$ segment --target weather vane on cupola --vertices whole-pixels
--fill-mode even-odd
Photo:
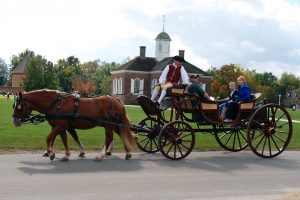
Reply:
[[[165,32],[165,15],[163,15],[163,32]]]

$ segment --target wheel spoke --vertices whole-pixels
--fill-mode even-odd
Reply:
[[[192,140],[181,140],[184,142],[192,142]]]
[[[158,145],[156,141],[156,139],[153,140],[157,150],[158,149],[159,149]]]
[[[257,120],[253,121],[261,128],[263,128],[263,127]]]
[[[183,143],[180,144],[187,150],[189,150],[188,146],[187,148]]]
[[[257,151],[257,149],[260,144],[266,136],[264,134],[263,136],[254,149]]]
[[[170,147],[166,153],[167,154],[169,154],[170,151],[174,145],[174,143],[172,143]]]
[[[238,130],[237,137],[239,143],[239,147],[241,150],[242,147],[239,134],[241,132],[239,131]]]
[[[274,136],[282,142],[285,143],[287,142],[285,141],[281,138],[275,134]]]
[[[234,130],[234,134],[233,143],[232,149],[235,149],[235,144],[236,136],[236,132]]]
[[[286,114],[284,113],[278,118],[277,119],[275,122],[276,123]]]
[[[275,130],[276,133],[287,134],[290,132],[284,131]]]
[[[192,135],[190,133],[184,136],[180,137],[181,139]]]
[[[150,139],[150,150],[152,150],[152,147],[153,139]]]
[[[279,153],[280,150],[278,146],[273,137],[272,135],[271,138],[276,147]]]
[[[280,128],[285,125],[290,123],[289,122],[288,120],[287,122],[285,122],[279,125],[276,125],[276,128],[279,128],[280,126]]]
[[[163,146],[164,147],[169,145],[170,143],[171,145],[171,141],[167,140],[169,139],[165,137],[163,143],[162,147]],[[169,141],[169,143],[166,142]]]
[[[268,136],[268,140],[269,150],[269,155],[271,156],[272,155],[271,144],[270,140],[270,136]]]
[[[146,147],[148,144],[150,140],[148,140],[144,146],[143,148],[146,149]]]
[[[141,143],[148,139],[150,138],[147,137],[138,142],[138,143],[142,144]]]
[[[178,145],[178,149],[181,155],[182,158],[183,156],[183,155],[182,151],[180,147],[180,145]]]
[[[174,158],[176,158],[176,146],[178,145],[174,145]]]
[[[263,135],[264,135],[264,134],[260,132],[260,135],[259,135],[252,139],[252,141],[253,141]]]
[[[262,155],[264,155],[264,152],[267,139],[267,137],[266,135],[264,142],[264,143],[262,151]]]
[[[245,142],[248,142],[244,135],[241,133],[240,135],[242,136]],[[242,132],[241,130],[240,132]]]
[[[220,137],[219,138],[220,140],[225,136],[228,134],[226,133],[224,134]]]
[[[231,138],[233,134],[232,132],[229,138],[228,138],[225,144],[225,147]]]

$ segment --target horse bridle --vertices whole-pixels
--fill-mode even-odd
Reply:
[[[17,107],[17,110],[21,110],[23,105],[27,103],[26,102],[23,98],[17,97],[16,98],[14,101],[13,108]]]
[[[16,97],[15,102],[14,100],[13,108],[17,107],[15,108],[20,111],[21,110],[23,105],[24,105],[25,103],[30,110],[30,101],[29,101],[22,97]],[[68,97],[71,95],[64,95],[61,93],[57,93],[57,98],[46,108],[44,112],[41,112],[41,114],[43,114],[47,115],[49,110],[55,105],[63,99]],[[60,106],[57,106],[56,109],[57,112],[60,108]]]

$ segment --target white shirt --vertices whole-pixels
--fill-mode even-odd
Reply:
[[[167,65],[163,71],[159,79],[159,83],[162,84],[166,82],[167,75],[169,71],[169,65]],[[188,84],[189,82],[189,78],[187,73],[183,66],[181,68],[180,74],[181,72],[181,79],[183,84]],[[177,69],[177,67],[174,62],[173,67],[174,65]]]

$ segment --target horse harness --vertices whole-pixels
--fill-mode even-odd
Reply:
[[[37,114],[31,115],[27,118],[21,121],[24,123],[30,123],[37,124],[41,123],[45,121],[62,120],[66,120],[70,122],[70,126],[73,127],[75,126],[75,120],[81,118],[79,119],[83,119],[101,124],[101,126],[114,125],[120,125],[121,121],[120,117],[118,115],[116,104],[113,103],[113,101],[119,101],[120,103],[120,100],[112,97],[108,95],[110,98],[109,106],[108,110],[109,112],[99,119],[100,118],[94,118],[87,116],[83,116],[79,114],[79,104],[81,99],[80,95],[76,94],[57,93],[57,97],[47,108],[42,114]],[[74,104],[73,111],[74,112],[68,113],[62,113],[61,110],[63,101],[72,96]],[[53,114],[49,114],[49,110],[55,106],[55,113]],[[19,99],[19,104],[23,104],[27,101],[23,99],[20,101]],[[114,108],[113,110],[113,106],[114,104]],[[112,112],[114,109],[114,113]]]

